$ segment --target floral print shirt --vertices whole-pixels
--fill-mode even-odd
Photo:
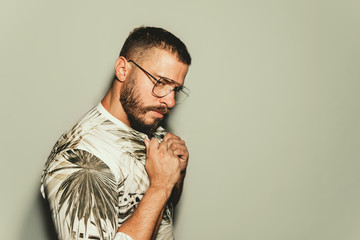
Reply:
[[[128,235],[116,231],[132,214],[141,200],[149,186],[149,179],[145,169],[146,154],[144,140],[148,136],[131,128],[110,114],[101,104],[91,110],[57,141],[49,156],[44,168],[41,180],[41,191],[44,198],[48,199],[54,223],[60,240],[81,239],[122,240],[132,240]],[[173,207],[169,201],[166,206],[156,238],[160,240],[174,239],[173,234]],[[165,134],[164,129],[160,127],[154,135],[160,142]]]

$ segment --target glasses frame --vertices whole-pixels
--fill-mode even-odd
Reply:
[[[188,97],[189,97],[190,90],[184,86],[183,85],[179,86],[176,86],[180,84],[171,79],[163,77],[161,77],[158,79],[157,79],[151,74],[147,71],[132,60],[129,60],[127,61],[132,63],[140,69],[146,74],[156,81],[153,88],[152,89],[152,93],[157,97],[161,98],[166,96],[172,92],[173,90],[175,93],[175,94],[181,91],[185,96],[183,100],[179,102],[185,101],[184,100]],[[175,84],[175,87],[172,89],[167,93],[161,96],[155,93],[155,87],[163,80],[174,83]],[[180,103],[178,102],[176,101],[176,103]],[[183,90],[185,89],[186,91]]]

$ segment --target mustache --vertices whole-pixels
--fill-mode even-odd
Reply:
[[[145,111],[155,111],[159,112],[164,115],[168,113],[169,111],[167,107],[163,106],[152,106],[144,108]]]

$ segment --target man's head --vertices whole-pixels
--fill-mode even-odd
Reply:
[[[175,92],[182,88],[189,66],[191,62],[191,58],[184,43],[174,35],[164,29],[151,27],[140,27],[131,32],[125,42],[115,66],[115,71],[117,79],[114,84],[114,88],[118,89],[122,112],[119,116],[120,120],[137,130],[150,135],[155,131],[166,113],[175,106]],[[158,91],[163,85],[167,92]],[[163,79],[160,81],[156,80]]]
[[[121,50],[120,55],[127,59],[131,59],[135,61],[143,56],[149,49],[156,48],[166,50],[173,54],[177,57],[179,61],[189,66],[191,63],[191,58],[186,46],[182,41],[171,33],[162,28],[150,27],[140,27],[133,30],[128,37],[125,42]]]

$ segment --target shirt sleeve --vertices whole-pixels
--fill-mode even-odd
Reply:
[[[90,240],[90,239],[113,240],[133,240],[127,235],[117,231],[117,220],[119,193],[123,184],[118,184],[111,169],[98,157],[86,151],[79,149],[71,149],[58,154],[52,160],[43,177],[43,183],[46,196],[49,202],[54,223],[58,234],[59,240],[80,239]]]
[[[117,233],[116,234],[114,240],[133,240],[131,237],[124,233],[120,232],[119,232]]]

